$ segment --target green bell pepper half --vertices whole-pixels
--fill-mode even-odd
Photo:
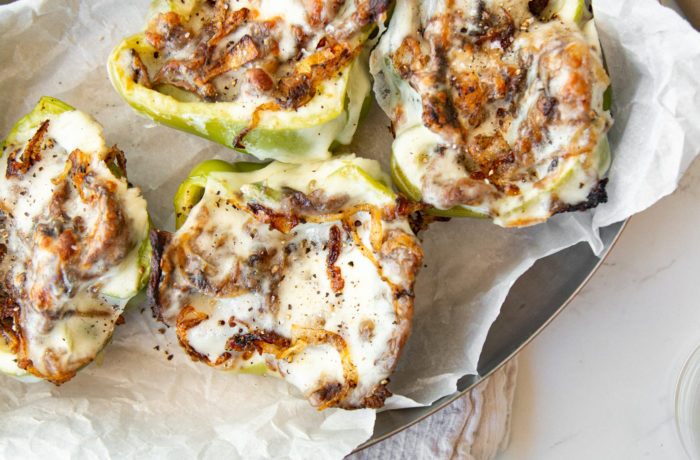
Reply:
[[[58,99],[46,96],[42,96],[32,110],[17,121],[6,138],[0,144],[0,149],[4,156],[7,146],[24,143],[31,138],[42,123],[63,113],[75,110],[75,108]],[[139,246],[136,269],[140,271],[135,291],[126,296],[103,293],[118,303],[126,302],[126,310],[134,304],[128,300],[146,287],[150,274],[151,246],[147,235],[154,226],[148,215],[149,230]],[[4,341],[0,339],[0,372],[19,378],[28,382],[39,381],[40,379],[17,367],[14,355]],[[115,178],[126,180],[126,173],[116,161],[110,161],[106,165]],[[111,340],[111,335],[103,344],[102,351]]]
[[[286,174],[291,177],[296,173],[295,168],[303,173],[315,168],[310,165],[289,165],[278,162],[266,163],[237,162],[232,163],[216,159],[202,162],[193,168],[174,196],[173,202],[176,214],[176,224],[177,230],[182,227],[194,206],[201,201],[208,186],[223,187],[223,197],[240,192],[244,202],[252,202],[268,205],[278,201],[282,195],[281,191],[268,185],[268,178]],[[316,188],[325,190],[325,186],[331,185],[336,190],[346,191],[357,185],[364,198],[371,202],[393,203],[398,197],[391,189],[389,178],[381,170],[379,165],[376,161],[348,156],[336,158],[327,162],[317,162],[316,165],[338,162],[338,167],[327,170],[325,175],[317,174],[313,179]],[[264,362],[257,362],[252,365],[228,372],[239,374],[269,375],[281,377],[278,372],[270,370]],[[278,168],[266,171],[265,168]]]
[[[145,38],[145,33],[141,32],[125,39],[114,48],[108,60],[107,66],[110,80],[121,97],[139,113],[159,123],[203,137],[238,151],[252,155],[262,160],[269,159],[295,163],[330,158],[330,150],[350,143],[356,129],[368,111],[371,100],[371,82],[367,68],[368,50],[364,50],[338,77],[321,85],[317,95],[306,104],[294,110],[265,111],[256,127],[245,135],[240,145],[233,145],[240,133],[249,127],[252,111],[235,102],[209,102],[193,101],[181,96],[185,91],[165,85],[152,89],[135,82],[130,67],[132,49],[141,55],[151,55],[156,51]],[[156,0],[152,6],[149,18],[161,12],[172,11],[187,18],[197,2],[190,0],[183,2]],[[363,34],[363,41],[367,41],[377,27],[373,26]]]
[[[557,0],[550,2],[540,15],[545,20],[549,20],[555,15],[565,22],[577,25],[591,43],[599,43],[598,36],[591,16],[585,4],[585,0]],[[381,68],[388,89],[409,103],[420,104],[420,99],[410,85],[402,79],[394,68],[392,60],[386,57],[382,60]],[[399,191],[411,200],[418,202],[422,200],[422,192],[419,184],[414,183],[403,170],[399,164],[394,149],[390,159],[390,170],[393,181]],[[428,214],[444,217],[490,218],[490,216],[465,205],[460,205],[447,209],[430,208],[423,211]],[[602,177],[610,166],[611,154],[608,139],[605,135],[600,141],[595,153],[597,157],[597,169]],[[603,95],[603,110],[609,110],[612,102],[612,87],[608,86]],[[531,200],[523,203],[509,212],[515,213],[521,212],[534,205],[536,200]],[[566,186],[566,180],[573,174],[564,174],[550,191]],[[422,124],[414,125],[408,123],[403,126],[400,131],[396,133],[396,138]],[[426,146],[421,146],[418,150],[423,151]]]

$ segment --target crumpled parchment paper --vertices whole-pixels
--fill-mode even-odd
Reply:
[[[597,24],[613,82],[615,124],[610,135],[614,159],[610,175],[609,202],[592,212],[556,216],[549,223],[524,229],[501,229],[484,220],[458,219],[432,227],[424,236],[425,267],[418,280],[413,332],[389,387],[397,396],[387,405],[394,408],[428,403],[455,390],[457,378],[475,371],[486,335],[511,285],[535,260],[581,241],[588,241],[597,252],[603,250],[596,229],[643,210],[671,191],[700,146],[700,35],[674,13],[651,0],[594,0]],[[375,416],[373,411],[314,410],[286,382],[272,378],[226,374],[191,361],[177,345],[173,333],[152,319],[148,308],[138,307],[126,313],[126,324],[118,327],[101,365],[91,364],[61,388],[45,382],[28,384],[0,376],[0,454],[4,456],[114,456],[166,458],[215,457],[340,458],[371,435]],[[127,152],[129,180],[142,187],[156,226],[172,230],[172,196],[190,168],[209,158],[241,159],[241,155],[211,142],[152,123],[133,112],[111,87],[104,64],[110,51],[124,37],[140,30],[150,2],[134,0],[24,0],[0,7],[0,102],[0,138],[44,95],[55,96],[92,115],[105,126],[105,139]],[[350,148],[360,155],[379,158],[386,166],[391,142],[388,119],[375,107]]]

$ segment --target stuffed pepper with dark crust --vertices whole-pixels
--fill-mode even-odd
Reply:
[[[611,159],[606,134],[612,122],[603,100],[609,84],[594,25],[583,0],[528,1],[524,0],[459,0],[427,1],[409,0],[397,3],[390,25],[370,59],[377,97],[392,122],[396,138],[393,145],[392,172],[398,187],[410,197],[433,206],[435,214],[451,216],[487,216],[500,226],[524,226],[538,223],[559,212],[590,208],[606,200],[604,175]]]
[[[299,389],[314,407],[379,408],[390,394],[387,384],[409,332],[413,309],[413,286],[423,255],[406,219],[406,204],[391,191],[377,161],[348,157],[300,166],[273,163],[255,172],[235,172],[236,166],[196,169],[209,172],[182,185],[200,200],[184,212],[186,217],[175,234],[152,231],[153,256],[149,295],[158,318],[174,328],[182,346],[192,358],[219,369],[277,374]]]
[[[154,3],[145,31],[126,39],[115,48],[108,62],[110,76],[115,87],[125,100],[140,112],[162,123],[199,135],[258,157],[298,163],[311,159],[327,158],[332,145],[349,143],[364,111],[368,110],[370,85],[365,44],[373,31],[386,20],[391,0],[207,0],[167,1],[159,0]]]
[[[0,371],[17,376],[33,375],[60,384],[72,378],[79,369],[93,360],[109,340],[129,299],[143,287],[148,276],[150,250],[148,241],[149,221],[145,202],[138,189],[128,186],[125,170],[126,162],[123,153],[115,147],[107,147],[102,136],[102,127],[88,115],[52,98],[43,97],[30,114],[20,120],[2,145],[0,192],[0,354]]]

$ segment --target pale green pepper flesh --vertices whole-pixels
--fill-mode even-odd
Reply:
[[[176,229],[180,228],[184,223],[193,207],[200,201],[203,196],[207,181],[210,174],[220,172],[246,173],[256,171],[265,167],[270,163],[237,162],[231,163],[221,160],[208,160],[197,165],[179,187],[173,199],[176,218]],[[341,176],[354,182],[360,182],[366,185],[368,190],[372,190],[376,195],[394,200],[396,196],[388,184],[383,180],[373,177],[361,168],[355,165],[347,165],[340,168],[328,176],[329,180],[336,176]],[[267,194],[268,198],[278,192],[274,190],[270,190],[261,185],[261,193]]]
[[[57,115],[65,112],[74,110],[74,108],[58,99],[46,96],[42,96],[39,101],[29,113],[19,119],[15,124],[5,140],[0,145],[3,150],[6,145],[17,142],[17,134],[31,130],[36,130],[43,121],[46,120],[47,115]]]
[[[187,218],[192,208],[200,201],[203,196],[208,175],[215,172],[251,172],[265,167],[268,163],[239,162],[233,163],[215,159],[206,161],[199,164],[192,169],[187,178],[179,187],[173,199],[176,219],[176,229],[180,228]]]
[[[398,190],[411,200],[418,202],[422,200],[422,194],[419,188],[412,184],[398,164],[392,153],[390,166],[392,179]],[[488,216],[471,210],[461,206],[456,206],[449,209],[443,210],[435,208],[430,208],[425,211],[428,214],[443,217],[460,217],[483,218],[487,218]]]

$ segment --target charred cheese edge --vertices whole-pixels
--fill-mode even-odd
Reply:
[[[48,113],[28,126],[20,122],[5,143],[0,164],[0,211],[2,233],[0,271],[2,306],[0,349],[0,371],[12,375],[44,378],[57,384],[67,381],[82,367],[92,361],[110,339],[115,325],[128,302],[143,286],[149,221],[145,202],[138,188],[129,187],[125,177],[116,177],[124,173],[114,161],[124,166],[123,154],[114,147],[106,147],[101,126],[90,116],[78,110],[66,110],[59,113]],[[51,98],[43,98],[31,116],[36,118],[42,105],[65,105]]]
[[[348,156],[298,167],[275,162],[253,173],[211,173],[202,198],[176,233],[153,232],[154,262],[148,291],[158,317],[175,328],[179,341],[192,358],[223,370],[259,372],[265,368],[297,387],[313,406],[346,408],[381,407],[389,393],[387,385],[409,331],[412,314],[414,281],[423,255],[377,161]]]
[[[389,26],[371,57],[371,71],[375,78],[375,92],[380,105],[392,120],[395,136],[391,168],[403,192],[434,207],[435,214],[488,216],[500,226],[525,226],[542,222],[555,213],[589,208],[606,200],[604,176],[611,161],[606,133],[612,122],[609,112],[604,109],[604,95],[609,85],[595,28],[583,0],[532,2],[526,0],[431,2],[410,0],[398,3]],[[533,4],[539,4],[539,11],[532,12]]]

